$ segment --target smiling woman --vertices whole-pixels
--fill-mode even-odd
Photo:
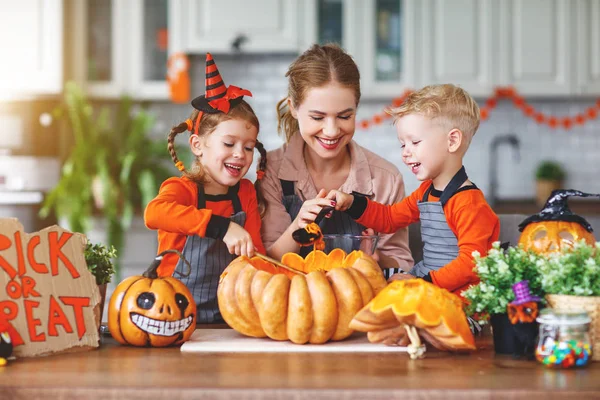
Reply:
[[[352,58],[336,45],[314,45],[292,63],[286,75],[289,79],[288,96],[278,103],[278,131],[286,137],[286,145],[268,154],[269,162],[259,193],[264,197],[267,207],[263,218],[262,237],[271,256],[279,260],[284,253],[295,252],[305,254],[309,249],[301,249],[292,237],[292,232],[313,222],[323,208],[332,206],[332,202],[324,197],[331,188],[366,196],[387,204],[398,202],[404,197],[404,183],[401,175],[394,165],[356,144],[353,140],[356,124],[356,113],[360,98],[360,74]],[[411,270],[413,262],[407,243],[409,237],[405,228],[393,234],[381,235],[377,255],[383,268],[393,273],[393,269]],[[334,211],[319,224],[324,234],[371,234],[344,213]],[[345,248],[346,253],[357,249]]]

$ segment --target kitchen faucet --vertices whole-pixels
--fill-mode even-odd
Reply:
[[[511,145],[515,150],[514,157],[515,161],[519,162],[519,150],[520,142],[517,136],[511,133],[511,134],[498,135],[491,141],[491,148],[489,172],[489,180],[490,184],[488,196],[488,204],[492,207],[496,204],[497,200],[498,172],[497,148],[504,143]]]

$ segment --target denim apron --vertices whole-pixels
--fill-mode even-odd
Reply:
[[[425,191],[422,201],[417,202],[420,213],[421,229],[421,234],[423,245],[423,260],[419,262],[411,269],[410,274],[419,277],[424,277],[431,271],[436,271],[457,258],[459,250],[457,238],[448,225],[443,208],[449,199],[458,191],[461,186],[468,178],[463,166],[451,180],[442,193],[439,201],[427,201],[430,194],[433,188],[433,184]],[[469,188],[476,187],[470,185]]]
[[[192,270],[189,276],[180,279],[188,287],[193,296],[197,306],[197,323],[219,323],[224,322],[218,308],[217,293],[217,288],[220,276],[224,270],[237,256],[229,253],[226,245],[222,240],[195,235],[187,237],[182,253],[192,266]],[[222,198],[231,200],[234,210],[230,220],[243,227],[246,220],[246,214],[242,209],[238,195],[239,183],[230,188],[227,194]],[[198,185],[198,196],[197,209],[206,208],[206,196],[202,185]],[[182,273],[186,270],[183,260],[179,260],[176,270]]]

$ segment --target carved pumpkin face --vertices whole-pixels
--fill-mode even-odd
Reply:
[[[187,265],[191,269],[189,264],[177,250],[166,250],[157,256],[143,276],[133,276],[122,281],[117,287],[111,297],[108,310],[108,325],[111,335],[122,344],[130,344],[136,346],[145,346],[162,347],[181,344],[189,339],[196,327],[196,305],[193,297],[188,288],[178,279],[171,277],[157,277],[157,270],[165,253],[177,253]]]
[[[557,252],[563,249],[572,247],[574,243],[583,239],[592,246],[596,241],[592,233],[587,231],[582,225],[576,222],[556,221],[542,221],[528,224],[524,229],[519,240],[519,244],[522,244],[525,250],[530,250],[542,254]]]
[[[521,304],[516,305],[508,304],[507,309],[508,318],[513,325],[520,323],[530,323],[535,321],[539,313],[538,303],[532,301]]]

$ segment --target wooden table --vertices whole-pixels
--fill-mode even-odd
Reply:
[[[57,355],[48,357],[16,360],[0,370],[0,399],[162,399],[168,400],[185,399],[333,399],[337,400],[356,399],[489,399],[493,398],[528,399],[551,399],[555,398],[600,399],[600,362],[580,370],[550,370],[533,361],[518,361],[509,356],[495,356],[491,348],[491,338],[485,337],[478,342],[481,350],[469,355],[456,355],[432,351],[429,347],[426,359],[411,361],[406,355],[390,354],[205,354],[181,353],[178,348],[136,348],[117,345],[112,339],[104,339],[101,348],[88,352]]]

